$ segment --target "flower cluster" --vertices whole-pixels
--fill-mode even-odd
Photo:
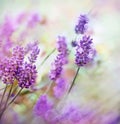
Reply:
[[[87,29],[86,24],[88,23],[88,19],[86,15],[80,15],[78,22],[79,23],[75,26],[75,30],[76,34],[84,34],[84,33],[86,30]]]
[[[38,47],[36,46],[35,46],[30,55],[30,57],[28,57],[28,58],[30,62],[31,63],[35,63],[36,59],[37,59],[37,55],[38,55],[40,51]]]
[[[5,84],[10,84],[14,83],[15,79],[16,80],[18,81],[18,85],[22,88],[28,88],[33,84],[35,83],[37,71],[36,68],[36,66],[31,63],[31,61],[33,62],[35,61],[37,56],[39,52],[39,50],[36,45],[36,48],[32,51],[34,51],[34,54],[31,53],[31,58],[29,62],[24,62],[24,55],[25,57],[24,48],[22,47],[18,46],[13,49],[12,57],[4,59],[1,63],[0,66],[0,76],[2,80]]]
[[[75,63],[79,66],[83,66],[91,62],[92,62],[92,61],[94,57],[96,52],[94,48],[92,46],[92,38],[91,40],[90,36],[86,36],[86,35],[82,37],[82,41],[81,39],[77,46],[76,50],[76,54]]]
[[[63,65],[65,65],[68,61],[67,56],[68,58],[68,51],[65,37],[63,37],[59,36],[58,39],[57,44],[58,42],[57,48],[59,53],[58,54],[54,62],[53,64],[52,62],[52,68],[50,72],[49,77],[51,80],[56,80],[60,75],[62,71],[63,67]]]

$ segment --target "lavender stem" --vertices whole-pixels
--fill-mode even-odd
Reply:
[[[80,69],[80,67],[78,67],[78,68],[75,75],[71,85],[68,92],[70,92],[74,84],[78,74]]]

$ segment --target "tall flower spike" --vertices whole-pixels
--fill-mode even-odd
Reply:
[[[77,46],[76,50],[76,54],[75,63],[80,67],[85,65],[93,61],[94,57],[96,53],[96,51],[92,46],[92,38],[91,40],[90,36],[86,36],[86,35],[82,37],[82,41],[81,39],[79,43]]]
[[[88,19],[86,15],[80,15],[77,25],[75,26],[75,30],[76,34],[84,34],[87,28],[86,24],[88,23]]]
[[[63,67],[63,65],[67,64],[68,60],[67,56],[68,58],[68,51],[65,37],[63,37],[59,36],[58,39],[57,44],[58,42],[57,46],[58,44],[57,48],[59,53],[58,54],[54,62],[53,64],[52,62],[52,68],[50,72],[49,77],[51,80],[56,80],[60,75],[62,71]]]
[[[35,62],[40,51],[41,50],[37,47],[39,46],[35,46],[32,51],[30,55],[30,57],[28,57],[28,58],[30,62],[31,63],[35,63]]]

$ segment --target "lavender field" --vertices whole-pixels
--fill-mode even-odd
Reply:
[[[120,50],[120,0],[45,0],[0,0],[0,124],[120,124]]]

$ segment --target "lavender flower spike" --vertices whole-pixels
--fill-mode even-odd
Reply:
[[[92,62],[93,58],[94,59],[96,52],[96,51],[92,46],[92,38],[91,40],[90,36],[85,36],[87,35],[83,36],[78,45],[77,44],[76,53],[75,63],[80,67],[85,65],[91,62]]]
[[[40,51],[41,50],[37,47],[39,46],[35,46],[32,51],[30,55],[30,57],[28,57],[28,58],[30,62],[31,63],[35,63],[35,62]]]
[[[86,15],[80,15],[78,22],[79,23],[75,26],[75,30],[76,34],[84,34],[87,28],[86,25],[88,23],[88,19]]]
[[[52,62],[52,69],[50,71],[49,78],[52,80],[56,80],[60,75],[62,71],[63,67],[63,65],[67,64],[68,60],[67,58],[68,56],[68,51],[65,37],[58,36],[60,37],[58,37],[58,41],[57,44],[58,42],[57,46],[58,44],[57,48],[59,53],[58,54],[54,62],[53,64]]]

